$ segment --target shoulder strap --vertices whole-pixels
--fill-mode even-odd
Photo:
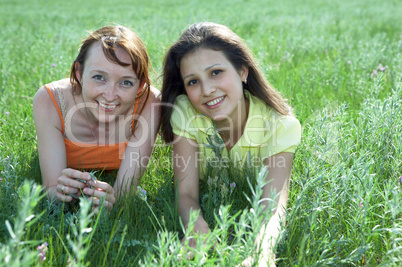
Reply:
[[[63,114],[60,109],[58,104],[57,103],[56,99],[54,97],[52,92],[48,86],[49,85],[45,85],[45,87],[52,100],[53,103],[59,115],[62,126],[62,134],[64,134],[65,130],[65,126],[64,121]],[[64,106],[64,100],[63,102],[63,108]]]
[[[63,118],[64,124],[64,128],[66,128],[66,119],[65,121],[66,115],[66,110],[65,106],[64,97],[60,89],[61,88],[56,88],[56,91],[58,95],[58,99],[61,106],[61,110]]]
[[[134,130],[134,128],[136,120],[135,121],[135,116],[137,111],[140,98],[138,96],[135,101],[135,103],[133,113],[133,119],[131,125],[131,129],[133,135],[134,133],[135,128]]]
[[[131,130],[133,135],[134,133],[134,128],[136,120],[135,121],[135,116],[138,108],[139,102],[142,96],[146,91],[147,90],[144,90],[145,85],[145,81],[143,81],[139,87],[136,98],[133,113],[133,119],[131,125]]]

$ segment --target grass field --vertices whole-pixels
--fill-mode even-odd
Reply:
[[[255,233],[249,230],[250,224],[258,228],[261,212],[255,200],[261,192],[257,189],[253,195],[245,177],[255,177],[247,170],[240,174],[237,188],[228,196],[222,197],[216,187],[204,210],[214,227],[206,246],[199,242],[194,259],[190,261],[185,258],[179,240],[183,235],[175,205],[173,178],[169,155],[171,149],[159,142],[147,171],[139,185],[146,190],[146,196],[132,196],[121,201],[109,216],[105,211],[98,216],[90,216],[87,203],[67,205],[49,203],[40,190],[41,181],[32,113],[32,100],[37,89],[44,84],[67,76],[80,42],[88,30],[93,30],[110,23],[117,23],[134,28],[146,44],[155,70],[152,74],[154,85],[159,88],[163,56],[169,46],[189,24],[201,21],[212,21],[228,25],[245,40],[257,57],[270,82],[288,99],[303,127],[302,141],[295,156],[286,224],[277,246],[276,257],[278,266],[402,266],[401,178],[402,169],[402,3],[396,0],[374,1],[342,0],[224,1],[120,1],[0,0],[0,229],[0,266],[128,266],[143,265],[172,266],[203,265],[236,266],[254,250]],[[41,261],[37,247],[47,242],[46,260]],[[216,239],[220,240],[214,251],[210,250]],[[251,202],[247,201],[243,191],[249,194]]]

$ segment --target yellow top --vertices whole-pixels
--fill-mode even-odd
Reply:
[[[281,152],[289,152],[294,153],[301,138],[301,127],[299,122],[294,116],[285,116],[280,114],[274,109],[258,98],[245,91],[245,96],[249,101],[249,113],[244,131],[242,136],[228,153],[227,149],[224,146],[221,152],[221,156],[217,157],[216,154],[210,146],[207,138],[214,135],[214,127],[212,119],[200,113],[191,103],[186,95],[181,95],[177,97],[171,119],[171,122],[174,134],[194,140],[198,143],[199,149],[199,162],[205,162],[205,158],[211,160],[218,164],[227,164],[229,160],[234,164],[243,164],[247,163],[255,167],[261,167],[263,162],[266,158]]]

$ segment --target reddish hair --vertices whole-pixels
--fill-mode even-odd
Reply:
[[[116,55],[116,48],[120,48],[127,52],[131,59],[133,69],[140,81],[140,86],[144,84],[143,88],[139,88],[139,93],[137,97],[146,96],[145,104],[149,97],[151,82],[150,83],[149,69],[152,68],[149,56],[145,46],[141,39],[130,29],[117,24],[116,26],[105,26],[91,33],[87,38],[82,41],[77,58],[75,60],[72,65],[70,75],[70,82],[72,86],[73,93],[78,95],[82,93],[82,88],[77,76],[76,75],[76,62],[80,63],[80,70],[82,73],[85,67],[85,62],[87,58],[88,52],[93,44],[98,42],[102,44],[103,51],[108,60],[124,67],[129,65],[120,61]],[[141,113],[145,105],[144,103],[139,113]]]

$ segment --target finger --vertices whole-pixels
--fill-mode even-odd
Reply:
[[[192,248],[196,248],[196,240],[193,238],[192,237],[189,241],[188,245]]]
[[[89,198],[92,202],[94,206],[95,207],[99,207],[101,204],[101,199],[94,197],[90,197],[92,198]],[[113,208],[113,203],[112,203],[108,201],[103,201],[103,206],[110,210],[114,209]]]
[[[57,186],[57,192],[62,193],[60,194],[64,194],[65,189],[66,191],[66,186],[64,184],[60,184],[60,182]]]
[[[105,200],[106,201],[110,202],[110,203],[114,204],[116,200],[113,194],[108,194],[102,191],[96,190],[95,189],[94,197],[101,198],[103,197]]]
[[[254,263],[254,259],[251,257],[246,258],[242,263],[242,266],[245,267],[253,266],[251,265]]]
[[[194,257],[194,253],[195,252],[191,251],[191,247],[188,243],[188,246],[185,245],[186,240],[185,236],[181,241],[182,247],[181,251],[182,251],[180,258],[180,260],[184,258],[181,257],[185,257],[186,260],[192,260]]]
[[[81,179],[87,181],[91,180],[91,177],[89,173],[85,172],[81,172],[81,171],[69,168],[65,169],[63,169],[62,173],[64,176],[73,178],[77,179]]]
[[[81,180],[81,181],[71,177],[67,176],[66,177],[63,173],[59,178],[58,176],[58,184],[59,184],[79,189],[79,188],[83,188],[87,187],[86,180]]]
[[[97,180],[98,179],[95,175],[94,172],[90,173],[89,172],[85,172],[85,174],[88,174],[92,181],[93,180]]]
[[[94,190],[93,194],[92,195],[93,198],[98,199],[102,198],[106,201],[110,202],[110,203],[114,204],[116,200],[113,194],[108,194],[103,191],[98,190]]]
[[[188,243],[188,247],[186,247],[185,251],[186,259],[188,260],[192,260],[194,257],[195,252],[192,250],[190,249],[192,248],[196,248],[196,244],[194,239],[192,238],[191,238]]]
[[[187,252],[187,260],[193,260],[194,258],[194,254],[196,254],[192,251],[188,251],[190,252]]]
[[[101,181],[97,180],[93,181],[90,181],[89,184],[90,185],[98,189],[102,189],[104,191],[109,194],[114,194],[114,188],[106,182]]]
[[[71,191],[73,190],[70,190],[71,188],[63,184],[58,184],[57,186],[57,190],[60,194],[64,195],[72,193]]]
[[[88,196],[96,197],[98,198],[102,197],[106,197],[107,193],[103,190],[98,188],[90,187],[88,187],[83,189],[83,193],[87,195]],[[96,192],[96,196],[95,194]]]
[[[72,197],[68,195],[62,194],[58,192],[56,192],[56,198],[63,202],[70,202],[72,201]]]
[[[63,184],[58,184],[57,186],[57,190],[60,194],[64,195],[68,195],[75,194],[78,196],[79,196],[81,192],[79,188],[75,188],[67,186]]]
[[[95,189],[88,187],[86,189],[85,187],[82,191],[85,195],[89,196],[93,196],[94,195]]]

